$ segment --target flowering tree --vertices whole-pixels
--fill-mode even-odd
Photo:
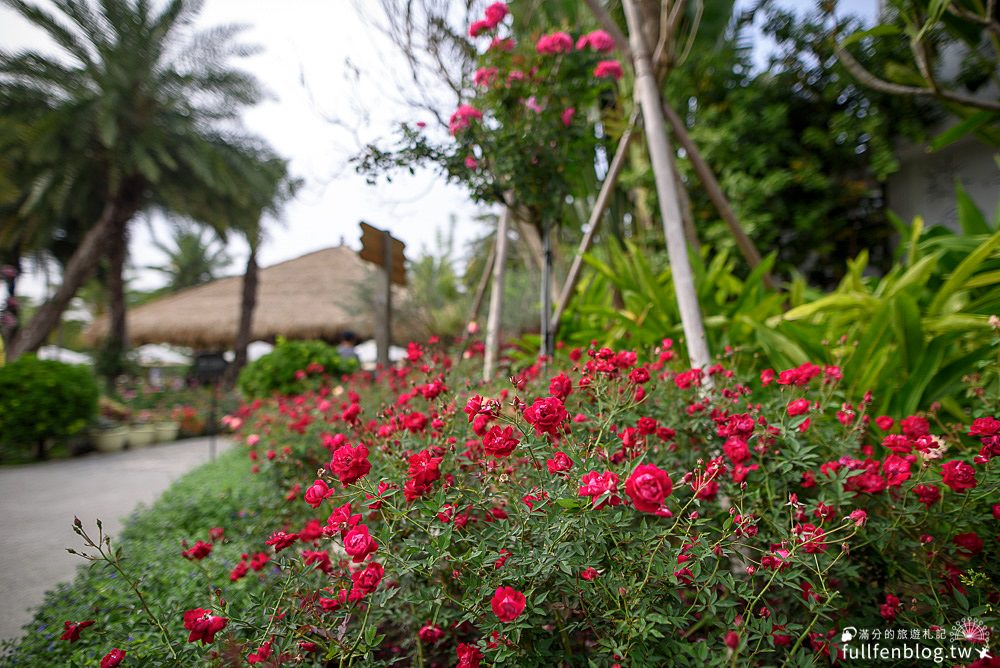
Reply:
[[[600,30],[575,36],[561,30],[523,42],[508,23],[509,9],[499,1],[486,8],[484,16],[469,27],[469,37],[483,47],[466,101],[451,114],[448,128],[451,138],[442,144],[428,137],[423,124],[403,125],[399,142],[388,152],[372,146],[357,159],[358,169],[371,178],[394,168],[429,163],[437,166],[451,179],[464,185],[476,201],[502,204],[515,210],[517,215],[538,228],[544,237],[561,222],[569,195],[586,196],[589,185],[587,177],[597,170],[603,154],[599,151],[608,121],[620,120],[621,112],[616,107],[614,84],[622,75],[622,65],[608,55],[616,48],[610,35]],[[542,290],[542,333],[547,332],[548,286]]]

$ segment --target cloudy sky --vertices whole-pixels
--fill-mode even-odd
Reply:
[[[270,225],[270,239],[261,251],[262,264],[267,265],[345,241],[351,247],[359,246],[359,220],[388,229],[407,244],[411,258],[424,246],[433,249],[436,232],[447,228],[450,215],[456,216],[458,248],[484,231],[472,219],[477,211],[458,188],[446,185],[431,173],[395,178],[393,183],[370,186],[348,166],[348,158],[357,151],[360,142],[389,136],[397,122],[422,120],[404,106],[392,81],[403,66],[384,38],[360,15],[359,8],[377,14],[375,0],[207,0],[199,21],[203,28],[232,22],[249,25],[244,41],[261,45],[264,52],[241,63],[261,79],[274,98],[247,112],[245,122],[248,128],[266,138],[278,152],[291,160],[291,172],[307,182],[297,199],[286,206],[280,221]],[[0,44],[9,49],[23,46],[46,47],[39,34],[6,9],[0,9]],[[133,225],[132,263],[139,267],[163,261],[159,253],[150,246],[150,235],[146,225]],[[844,0],[842,9],[872,15],[877,0]],[[161,278],[152,272],[135,271],[133,286],[140,288],[158,287]],[[231,273],[237,273],[245,258],[245,246],[234,240],[230,245],[235,262]],[[23,283],[29,294],[39,297],[45,286],[38,278]],[[153,221],[157,237],[166,238],[167,230],[163,221]],[[785,0],[784,5],[802,7],[813,5],[810,0]],[[348,62],[361,72],[357,77]]]

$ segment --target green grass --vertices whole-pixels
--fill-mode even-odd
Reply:
[[[216,589],[239,610],[254,610],[264,627],[269,611],[264,602],[281,581],[270,567],[232,584],[227,575],[245,550],[265,550],[264,540],[270,531],[281,524],[289,508],[275,505],[281,501],[269,479],[251,474],[242,448],[236,448],[181,478],[150,508],[139,512],[131,518],[120,536],[112,536],[112,546],[122,548],[125,572],[140,578],[140,589],[164,625],[182,665],[196,665],[209,649],[187,644],[182,621],[183,610],[210,605],[210,588]],[[19,642],[4,644],[2,666],[95,666],[112,647],[125,649],[129,666],[178,665],[150,649],[159,632],[142,611],[139,601],[125,581],[104,562],[88,565],[81,559],[83,565],[73,582],[50,591]],[[181,557],[180,540],[206,540],[211,527],[225,527],[227,542],[217,545],[209,558],[197,565]],[[84,630],[78,643],[59,640],[65,620],[79,621],[93,618],[97,624]],[[72,538],[82,552],[82,540],[69,533],[67,545]],[[96,540],[96,526],[84,526]]]

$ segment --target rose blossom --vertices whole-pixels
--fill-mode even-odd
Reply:
[[[609,78],[617,80],[621,79],[623,75],[622,65],[617,60],[605,60],[598,63],[594,70],[594,76],[597,78]]]
[[[418,636],[422,643],[431,645],[435,644],[442,639],[445,635],[444,631],[438,626],[429,622],[418,630]]]
[[[345,445],[334,451],[329,467],[332,472],[338,476],[343,485],[347,485],[357,481],[367,475],[371,468],[371,464],[368,459],[369,452],[367,447],[363,445],[353,446]]]
[[[484,450],[490,455],[496,458],[501,458],[509,456],[517,446],[520,440],[513,436],[513,427],[509,426],[505,428],[498,426],[493,426],[487,434],[482,439]]]
[[[547,460],[546,463],[549,473],[553,475],[567,471],[573,466],[573,462],[564,451],[558,451],[554,453],[553,457]]]
[[[788,403],[786,410],[788,415],[792,417],[802,415],[808,412],[810,406],[810,402],[807,399],[801,398],[800,399],[796,399]]]
[[[479,668],[483,655],[476,646],[464,643],[460,643],[456,649],[456,654],[458,658],[458,662],[455,668]]]
[[[584,50],[588,48],[594,51],[602,53],[607,53],[615,49],[615,43],[611,35],[602,30],[596,30],[581,36],[577,41],[576,46],[577,51]]]
[[[126,652],[118,648],[114,648],[103,657],[100,664],[100,668],[117,668],[126,657]]]
[[[359,563],[378,550],[378,544],[369,534],[369,528],[365,525],[359,525],[348,532],[343,539],[344,549],[347,554],[352,557],[353,563]]]
[[[959,491],[972,489],[976,487],[978,483],[975,477],[975,470],[971,465],[959,460],[951,460],[943,465],[942,470],[943,483],[949,487],[954,491]]]
[[[304,495],[304,499],[307,504],[314,508],[319,508],[324,500],[333,493],[329,488],[325,481],[317,479]]]
[[[538,53],[545,54],[553,54],[566,53],[572,51],[573,47],[573,41],[569,34],[562,32],[555,32],[548,35],[543,35],[536,44],[536,49]]]
[[[578,496],[590,496],[592,503],[597,503],[597,498],[608,495],[603,501],[594,506],[595,511],[601,509],[609,504],[613,506],[620,505],[621,500],[617,493],[619,479],[618,475],[610,471],[600,474],[595,471],[591,471],[582,477]]]
[[[498,587],[491,601],[491,606],[494,613],[501,622],[511,622],[523,613],[526,603],[526,599],[524,595],[511,587],[502,587]]]
[[[215,634],[223,629],[228,624],[228,619],[214,615],[210,610],[199,608],[185,611],[183,616],[185,629],[191,631],[187,642],[192,643],[200,640],[203,645],[213,643]]]
[[[80,622],[64,621],[64,631],[60,638],[69,642],[77,642],[80,638],[80,632],[84,629],[94,624],[95,620],[88,620]]]
[[[545,433],[556,435],[567,418],[568,414],[561,400],[555,397],[537,398],[533,404],[524,411],[525,420],[534,427],[537,435]]]
[[[626,494],[631,498],[636,509],[641,512],[654,513],[662,506],[665,499],[671,494],[673,486],[668,474],[654,465],[650,464],[638,465],[626,482]]]

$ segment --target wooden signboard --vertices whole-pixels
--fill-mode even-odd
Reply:
[[[378,354],[377,361],[384,368],[389,366],[389,348],[391,344],[392,302],[391,288],[393,284],[406,286],[405,259],[404,254],[405,244],[392,236],[387,230],[381,230],[361,221],[362,237],[362,249],[358,256],[383,268],[383,289],[378,298],[375,336]]]
[[[389,273],[393,284],[406,286],[405,259],[404,254],[405,244],[401,241],[392,237],[388,231],[378,229],[364,222],[361,222],[362,236],[362,248],[358,255],[363,259],[385,268],[387,256],[386,248],[388,244],[389,256]]]

